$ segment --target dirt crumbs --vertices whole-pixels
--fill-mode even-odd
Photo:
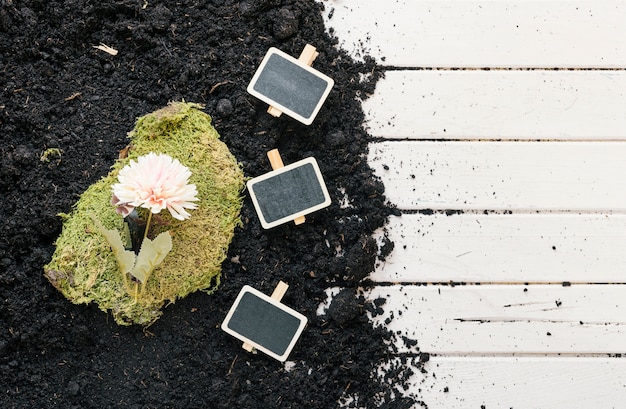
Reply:
[[[370,324],[366,313],[373,308],[356,290],[373,267],[380,250],[371,236],[394,210],[386,205],[383,187],[364,160],[370,138],[364,129],[360,99],[370,94],[380,74],[374,62],[356,63],[335,47],[335,41],[325,34],[320,4],[312,0],[197,1],[105,0],[101,1],[5,0],[0,2],[0,318],[0,406],[4,408],[42,407],[83,408],[330,408],[343,401],[347,407],[410,408],[416,403],[410,398],[402,398],[404,384],[415,368],[398,364],[381,379],[377,369],[394,357],[387,344],[395,336]],[[242,209],[243,226],[236,231],[223,272],[220,289],[212,295],[197,293],[165,308],[163,317],[149,328],[121,327],[94,306],[72,305],[44,279],[42,267],[49,261],[62,224],[58,213],[67,213],[87,187],[108,173],[137,118],[177,100],[203,104],[222,138],[239,161],[248,178],[271,171],[265,152],[278,147],[286,164],[314,155],[321,168],[333,205],[309,216],[303,226],[286,225],[263,230],[248,196]],[[312,125],[306,127],[284,115],[277,119],[265,113],[267,106],[246,93],[246,87],[267,49],[274,46],[296,57],[308,42],[320,52],[313,66],[333,78],[336,84]],[[305,315],[310,322],[285,365],[262,354],[251,355],[218,327],[244,283],[269,294],[280,279],[291,285],[282,302]],[[318,308],[326,299],[326,289],[344,287],[327,314],[317,315]]]

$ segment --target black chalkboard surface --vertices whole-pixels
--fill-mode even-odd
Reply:
[[[325,100],[334,84],[332,79],[291,56],[277,49],[272,47],[268,51],[247,88],[248,92],[263,101],[307,125],[311,124]]]
[[[274,299],[249,286],[244,286],[235,301],[222,325],[223,330],[241,340],[253,346],[257,349],[281,361],[285,361],[303,330],[307,322],[307,317],[293,310]]]
[[[292,220],[330,205],[331,201],[316,160],[310,157],[273,171],[248,181],[247,185],[254,205],[263,227],[267,229]]]

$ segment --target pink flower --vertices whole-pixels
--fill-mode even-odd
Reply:
[[[120,200],[115,194],[113,194],[111,200],[111,204],[116,207],[116,212],[124,217],[127,217],[134,210],[134,206],[130,205],[129,203],[125,203]]]
[[[132,160],[118,174],[119,183],[112,185],[113,195],[112,203],[118,207],[118,212],[123,215],[128,210],[132,211],[133,207],[141,207],[149,209],[154,215],[167,207],[173,217],[179,220],[185,220],[191,216],[185,209],[194,209],[198,206],[193,202],[198,200],[196,186],[188,183],[191,172],[177,160],[165,154],[156,154],[152,152],[138,158],[136,162]]]

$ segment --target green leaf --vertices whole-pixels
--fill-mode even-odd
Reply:
[[[135,263],[136,256],[133,251],[126,250],[123,242],[118,231],[114,230],[109,230],[105,228],[100,221],[93,216],[91,216],[92,219],[99,231],[105,238],[111,247],[114,255],[123,274],[126,274],[131,272]]]
[[[128,223],[124,223],[123,227],[123,231],[121,236],[125,249],[131,249],[132,245],[130,231]]]
[[[139,254],[138,253],[135,267],[130,274],[142,283],[145,283],[156,266],[157,266],[161,263],[172,248],[172,242],[170,232],[163,232],[157,236],[154,240],[144,238]]]

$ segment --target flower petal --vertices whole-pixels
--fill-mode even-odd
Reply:
[[[116,205],[121,205],[147,208],[153,213],[158,213],[167,207],[173,217],[179,220],[187,219],[191,215],[184,209],[194,209],[198,207],[193,202],[198,201],[196,185],[188,183],[191,174],[190,170],[178,161],[165,154],[156,154],[152,152],[130,161],[118,174],[118,182],[112,186],[113,196]]]

